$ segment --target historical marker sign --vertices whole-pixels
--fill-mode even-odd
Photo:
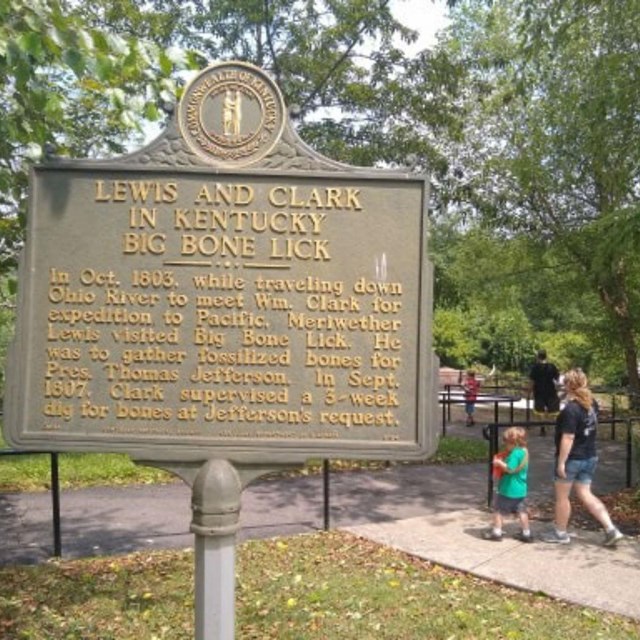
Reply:
[[[20,272],[20,296],[17,331],[9,363],[4,432],[11,445],[25,449],[119,451],[147,459],[192,461],[215,457],[244,461],[299,461],[312,456],[399,459],[423,457],[435,449],[436,412],[435,361],[431,354],[431,273],[426,254],[426,181],[409,174],[359,169],[334,163],[306,148],[289,125],[280,92],[267,75],[248,64],[228,63],[209,67],[187,87],[174,124],[146,149],[115,161],[56,161],[32,170],[27,241]]]

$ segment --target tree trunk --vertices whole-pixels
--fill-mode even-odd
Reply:
[[[599,291],[600,297],[615,323],[624,353],[626,369],[628,378],[629,406],[632,410],[640,410],[640,376],[638,370],[638,353],[633,322],[630,316],[626,293],[623,288],[613,292],[601,285]]]
[[[620,319],[618,323],[621,340],[623,346],[627,373],[629,382],[628,386],[629,392],[629,405],[631,409],[636,410],[640,409],[640,376],[638,372],[638,353],[635,344],[635,338],[631,323],[626,320]]]

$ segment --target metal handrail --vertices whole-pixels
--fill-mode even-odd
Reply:
[[[522,396],[510,395],[494,395],[496,394],[486,395],[478,394],[477,398],[474,402],[477,404],[494,404],[494,422],[498,424],[499,418],[499,404],[508,403],[510,408],[510,420],[513,421],[514,417],[514,404],[522,399]],[[446,436],[446,427],[447,421],[451,421],[451,405],[464,405],[466,401],[462,398],[451,397],[451,385],[447,385],[448,387],[444,392],[447,396],[439,396],[439,402],[442,406],[442,436]]]

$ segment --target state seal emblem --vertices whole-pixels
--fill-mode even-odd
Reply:
[[[214,161],[229,167],[239,167],[255,163],[269,153],[280,139],[285,123],[285,106],[279,88],[263,71],[247,63],[239,62],[228,62],[213,65],[205,69],[188,84],[180,102],[178,117],[179,128],[185,141],[192,150],[207,161]]]

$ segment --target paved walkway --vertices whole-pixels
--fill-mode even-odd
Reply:
[[[627,539],[614,550],[601,547],[601,533],[574,530],[572,545],[524,544],[508,537],[498,543],[481,540],[490,518],[487,508],[487,469],[485,464],[461,465],[392,465],[384,471],[331,474],[329,486],[330,527],[340,528],[440,564],[523,589],[544,593],[569,601],[626,615],[640,620],[640,541]],[[192,548],[194,535],[189,534],[191,489],[179,481],[168,485],[62,491],[61,502],[62,549],[64,558],[126,553],[143,549]],[[260,480],[244,490],[238,541],[319,531],[324,527],[324,488],[322,476]],[[0,564],[42,562],[52,555],[51,499],[47,493],[0,494]],[[550,498],[552,439],[532,433],[530,439],[531,461],[530,485],[533,498]],[[621,488],[625,483],[623,446],[605,441],[599,446],[602,460],[595,488],[603,492]],[[452,425],[447,432],[478,438],[480,431]],[[549,528],[549,523],[533,521],[533,534],[538,535]],[[507,533],[517,531],[517,522],[508,524]]]

